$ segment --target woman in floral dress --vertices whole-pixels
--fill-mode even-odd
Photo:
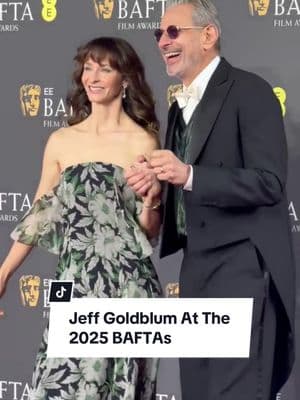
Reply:
[[[0,269],[0,297],[4,292],[8,279],[29,253],[33,246],[40,246],[57,255],[59,259],[55,279],[74,280],[73,297],[157,297],[161,295],[161,288],[154,268],[149,257],[153,250],[148,240],[158,235],[160,223],[159,205],[161,188],[156,178],[148,173],[149,183],[140,189],[145,196],[141,199],[127,186],[125,177],[132,168],[138,169],[141,176],[146,173],[143,169],[148,154],[158,147],[158,122],[155,115],[151,92],[145,80],[143,65],[132,47],[122,39],[104,37],[95,39],[78,49],[75,59],[76,67],[73,76],[74,87],[67,100],[73,111],[68,128],[63,128],[51,134],[45,149],[41,178],[32,208],[24,216],[11,235],[15,242]],[[37,357],[30,400],[151,400],[155,398],[155,384],[158,359],[111,358],[107,359],[85,358],[46,358],[48,331],[46,327]]]

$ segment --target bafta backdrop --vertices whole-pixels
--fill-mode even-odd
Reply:
[[[31,205],[40,174],[43,150],[49,134],[60,127],[67,126],[68,111],[65,100],[70,83],[74,55],[78,46],[92,38],[105,35],[125,38],[134,46],[145,63],[147,78],[155,94],[157,111],[161,124],[161,137],[163,142],[168,108],[174,99],[174,95],[179,88],[178,82],[167,77],[153,35],[153,30],[158,27],[165,7],[165,0],[62,0],[12,1],[0,1],[0,32],[1,64],[0,83],[2,100],[0,105],[1,127],[0,166],[0,258],[4,257],[11,243],[9,236],[15,225]],[[297,265],[300,265],[300,186],[299,182],[300,160],[300,83],[299,76],[300,54],[300,0],[215,0],[222,24],[222,54],[234,65],[261,75],[271,84],[280,103],[285,122],[289,149],[288,211],[290,215]],[[36,249],[11,279],[5,296],[1,301],[1,305],[6,311],[6,317],[0,321],[0,400],[27,400],[34,360],[49,313],[48,294],[50,279],[54,278],[56,258],[40,250]],[[162,359],[160,363],[157,400],[181,400],[177,359]],[[181,253],[159,261],[156,250],[153,258],[167,297],[176,297],[180,293],[177,285]],[[278,396],[278,400],[296,400],[300,392],[299,350],[293,375]],[[300,284],[297,280],[297,331],[299,335]]]

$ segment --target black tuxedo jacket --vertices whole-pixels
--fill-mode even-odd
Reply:
[[[180,290],[184,297],[200,297],[194,282],[202,274],[206,259],[213,253],[217,256],[220,249],[231,248],[245,240],[251,242],[255,249],[263,269],[268,271],[276,288],[286,316],[285,338],[288,344],[286,348],[285,371],[282,378],[284,381],[293,362],[294,310],[295,289],[294,263],[288,214],[288,207],[285,190],[287,170],[287,156],[286,141],[280,105],[268,83],[254,74],[234,68],[224,58],[220,63],[209,82],[203,97],[194,112],[189,160],[194,172],[192,192],[184,191],[187,229],[187,245],[184,251],[184,263],[189,273],[181,274]],[[176,231],[173,192],[173,185],[167,185],[165,193],[165,210],[162,235],[161,256],[166,256],[178,250],[179,242]],[[179,109],[176,101],[170,108],[165,148],[173,150],[174,130]],[[234,293],[231,278],[222,276],[222,284]],[[236,273],[239,274],[239,266],[235,265]],[[209,289],[205,294],[210,295]]]

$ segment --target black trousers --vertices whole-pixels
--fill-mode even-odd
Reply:
[[[193,277],[192,285],[184,286],[191,272],[191,265],[188,259],[184,260],[181,273],[181,297],[254,297],[254,305],[251,336],[250,355],[249,359],[225,358],[195,359],[180,359],[180,370],[182,393],[182,400],[276,400],[276,394],[277,390],[275,370],[275,354],[277,335],[277,305],[278,301],[277,294],[269,274],[264,268],[254,246],[248,240],[243,242],[206,254],[199,266],[202,266],[200,278]],[[236,272],[242,264],[244,271]],[[201,296],[196,296],[196,288]]]

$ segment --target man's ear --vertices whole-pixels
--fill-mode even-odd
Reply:
[[[206,52],[207,51],[214,47],[219,38],[219,33],[217,29],[214,25],[208,25],[203,29],[202,34],[203,48]]]

